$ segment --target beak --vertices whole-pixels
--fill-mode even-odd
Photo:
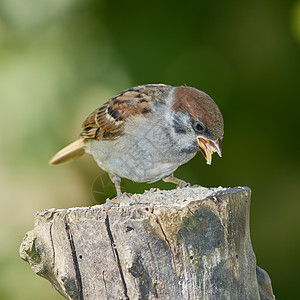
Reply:
[[[216,141],[211,140],[198,135],[197,139],[199,147],[204,157],[209,165],[211,164],[212,158],[212,154],[215,152],[217,152],[220,157],[222,157],[221,150],[221,142],[219,138],[217,141]]]

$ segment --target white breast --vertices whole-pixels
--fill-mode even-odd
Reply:
[[[192,158],[196,154],[191,154],[188,160],[185,156],[184,162],[180,160],[172,150],[169,137],[162,129],[164,125],[161,117],[152,117],[151,120],[142,116],[134,117],[127,121],[126,126],[124,131],[124,135],[114,140],[109,140],[99,141],[93,140],[87,143],[86,152],[92,155],[101,169],[109,173],[138,182],[154,182],[172,173],[183,163]]]

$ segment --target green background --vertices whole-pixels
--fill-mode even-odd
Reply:
[[[216,101],[223,113],[225,124],[222,160],[214,154],[212,167],[207,165],[200,153],[191,161],[177,170],[175,175],[187,181],[210,187],[249,186],[252,190],[251,217],[251,237],[258,264],[270,274],[276,299],[294,299],[298,295],[300,240],[299,232],[300,188],[299,158],[300,26],[300,1],[277,0],[235,1],[164,1],[38,0],[0,0],[0,192],[1,197],[0,220],[0,299],[62,299],[47,281],[35,275],[19,257],[18,248],[25,233],[33,228],[33,212],[53,207],[62,208],[95,204],[92,191],[99,189],[97,177],[105,176],[88,155],[71,164],[55,167],[48,167],[48,160],[59,149],[77,138],[83,121],[88,114],[118,92],[135,85],[150,83],[185,84],[205,91]],[[151,186],[123,181],[127,192],[141,192]],[[170,189],[174,185],[159,183],[151,185]]]

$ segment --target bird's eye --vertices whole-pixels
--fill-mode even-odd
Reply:
[[[194,127],[195,131],[199,132],[203,132],[205,129],[205,127],[202,122],[198,121],[197,120],[194,124]]]

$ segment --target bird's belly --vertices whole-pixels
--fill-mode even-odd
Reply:
[[[109,170],[107,171],[115,174],[122,178],[126,178],[136,182],[154,182],[170,174],[176,170],[178,166],[171,163],[162,163],[158,164],[150,161],[139,160],[131,161],[129,160],[125,161],[117,159],[112,159],[107,164],[103,165],[103,163],[98,164],[99,166],[102,165],[104,169]]]
[[[191,154],[189,158],[183,161],[173,153],[162,151],[163,148],[153,151],[153,145],[148,145],[144,141],[142,144],[134,143],[128,150],[128,143],[126,143],[126,152],[121,143],[115,143],[113,148],[109,145],[112,145],[111,141],[92,141],[87,144],[86,152],[92,155],[99,166],[102,169],[109,173],[114,174],[122,178],[126,178],[138,182],[154,182],[173,173],[179,166],[192,158],[196,153]]]

